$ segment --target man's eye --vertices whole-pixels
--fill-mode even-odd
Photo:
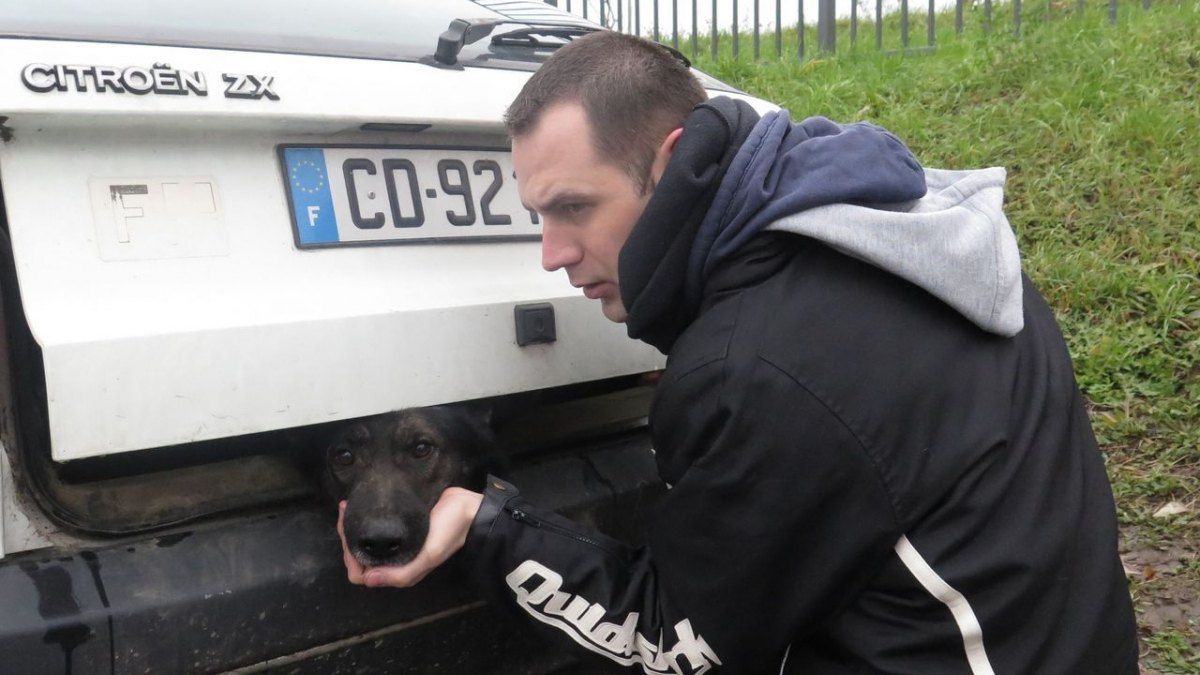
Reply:
[[[413,455],[418,458],[422,458],[427,456],[432,453],[435,447],[432,443],[425,441],[421,441],[413,446],[412,451]]]
[[[333,461],[337,464],[343,466],[351,466],[355,461],[355,457],[353,452],[348,448],[342,445],[341,447],[335,448],[332,454]]]
[[[577,215],[582,212],[587,208],[587,204],[575,203],[564,205],[563,209],[567,214],[572,215]]]

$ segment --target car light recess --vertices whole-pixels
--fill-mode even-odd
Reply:
[[[417,133],[425,130],[431,127],[431,124],[392,123],[365,123],[360,126],[360,130],[371,132],[392,132]]]

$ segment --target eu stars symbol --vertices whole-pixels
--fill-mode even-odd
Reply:
[[[325,175],[323,169],[314,162],[307,159],[302,159],[293,163],[290,174],[294,187],[298,190],[307,194],[316,194],[325,188]]]
[[[318,148],[285,148],[284,153],[286,172],[285,177],[292,201],[292,209],[297,242],[300,246],[339,242],[337,217],[332,198],[330,180],[323,150]]]

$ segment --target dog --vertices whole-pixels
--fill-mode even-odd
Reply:
[[[408,409],[356,420],[336,428],[324,451],[323,491],[336,502],[347,501],[343,525],[348,550],[358,562],[367,567],[404,564],[414,559],[428,535],[430,511],[446,488],[456,486],[481,491],[488,473],[494,471],[499,460],[496,436],[490,424],[490,409],[477,405],[452,405]]]

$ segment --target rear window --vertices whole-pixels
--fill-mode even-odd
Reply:
[[[597,25],[559,10],[539,0],[258,0],[175,0],[123,0],[114,3],[101,0],[30,0],[6,7],[0,15],[0,37],[15,37],[174,46],[402,61],[432,59],[440,37],[454,19],[505,18],[518,22],[567,22],[591,27]],[[487,37],[464,47],[458,58],[463,66],[535,71],[554,49],[491,45]],[[693,68],[705,88],[727,92],[738,91]],[[497,26],[492,35],[520,28],[520,24]]]
[[[123,0],[117,3],[92,0],[38,0],[8,4],[0,18],[0,36],[158,45],[408,61],[415,61],[434,55],[438,38],[454,19],[509,18],[518,21],[565,21],[587,24],[537,0],[340,0],[334,3],[327,0],[184,0],[169,2],[158,0]],[[465,65],[504,67],[532,70],[549,55],[550,50],[492,48],[487,37],[463,49],[459,61]],[[520,27],[497,27],[496,33]]]

